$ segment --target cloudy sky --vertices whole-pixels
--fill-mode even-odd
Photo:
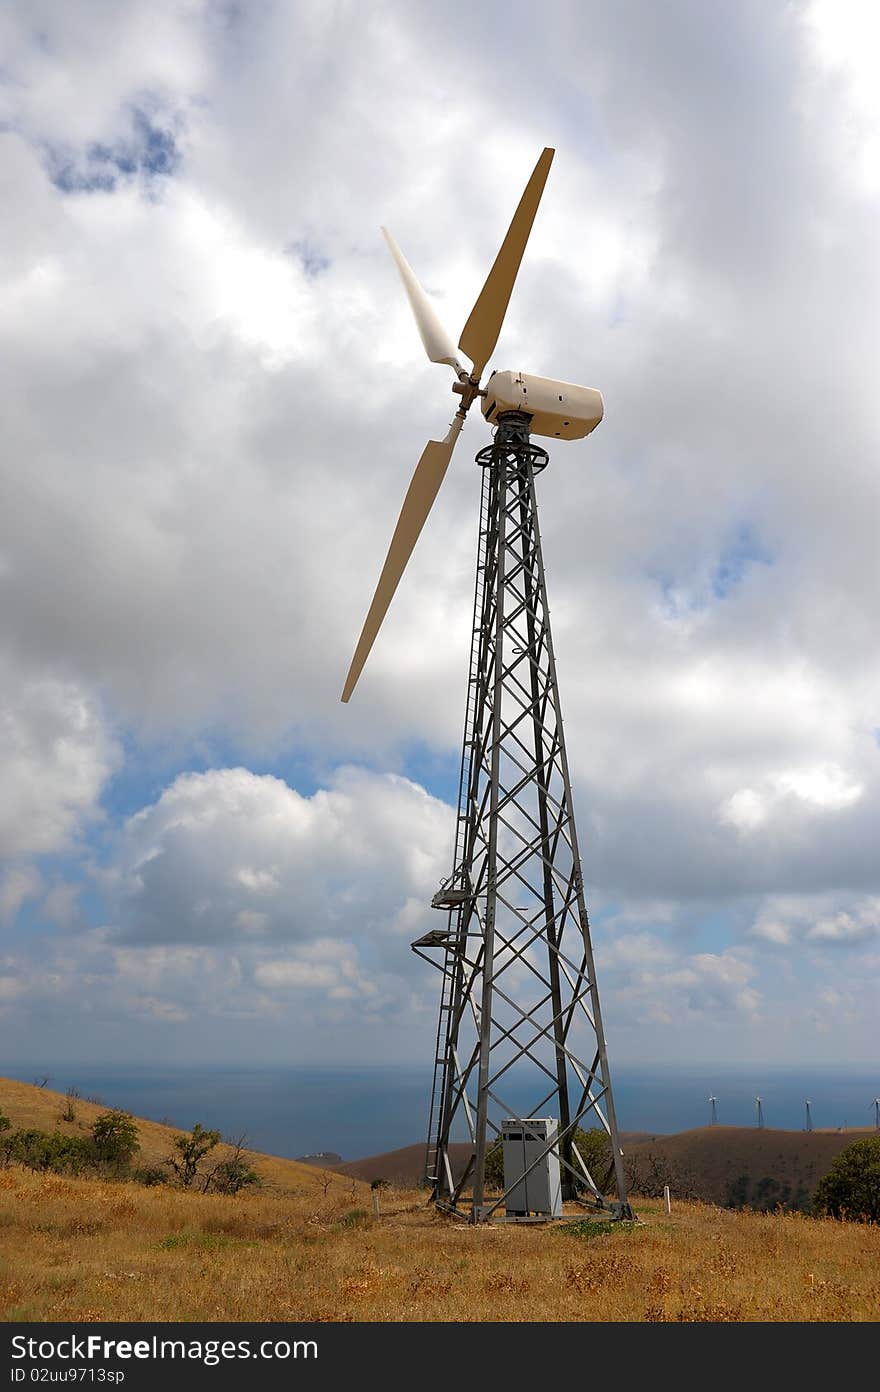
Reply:
[[[472,457],[489,436],[473,411],[443,492],[352,703],[338,696],[408,478],[426,439],[444,432],[453,408],[448,370],[427,364],[378,227],[389,224],[457,338],[541,147],[558,152],[494,363],[601,387],[606,419],[588,441],[557,446],[539,489],[563,702],[611,1061],[874,1062],[880,941],[880,467],[875,384],[880,356],[880,17],[869,2],[786,0],[546,0],[539,25],[532,5],[336,0],[12,0],[0,9],[0,410],[3,446],[0,479],[0,1040],[6,1060],[429,1060],[435,1024],[435,982],[407,945],[437,919],[425,905],[450,866],[480,482]]]

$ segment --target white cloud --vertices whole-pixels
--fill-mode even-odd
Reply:
[[[834,764],[781,772],[768,778],[762,791],[746,788],[738,790],[719,809],[719,820],[730,824],[740,831],[750,832],[762,826],[772,817],[788,817],[793,810],[823,813],[834,813],[850,807],[861,798],[865,790],[863,782],[855,782],[845,770]]]
[[[752,788],[743,788],[734,793],[721,807],[719,815],[722,822],[728,822],[739,830],[750,831],[760,826],[767,819],[768,811],[766,800]]]
[[[753,925],[750,931],[750,936],[776,946],[788,946],[792,940],[792,930],[790,926],[782,922],[778,918],[761,916]]]
[[[408,780],[391,775],[372,775],[351,768],[339,770],[330,787],[305,798],[278,778],[235,768],[179,776],[157,801],[128,820],[112,875],[126,938],[138,942],[203,943],[240,940],[243,935],[268,941],[310,941],[330,934],[369,943],[398,930],[401,915],[418,895],[425,921],[431,895],[448,868],[453,830],[452,810]],[[409,910],[410,925],[418,924]]]
[[[4,119],[21,123],[28,133],[55,141],[80,143],[111,138],[124,124],[127,104],[148,94],[177,103],[182,93],[195,93],[207,73],[203,25],[211,7],[203,0],[151,0],[150,5],[135,3],[121,7],[108,0],[88,0],[84,5],[60,7],[47,0],[28,0],[27,6],[6,6],[0,16],[0,37],[8,70],[15,75],[15,83],[2,89]]]
[[[33,866],[8,867],[0,876],[0,923],[11,921],[25,902],[38,896],[42,888],[42,878]]]
[[[0,660],[0,682],[3,692],[0,714],[0,764],[3,768],[3,796],[0,802],[0,860],[64,850],[99,812],[98,799],[120,756],[117,745],[93,696],[78,685],[49,676],[25,676],[13,662]]]
[[[880,901],[875,899],[860,908],[855,915],[843,912],[827,917],[820,918],[807,932],[808,941],[824,944],[849,945],[862,942],[875,937],[880,933]]]
[[[770,896],[762,906],[749,931],[749,937],[777,946],[789,947],[798,942],[824,946],[852,947],[861,945],[880,936],[880,899],[876,896],[860,896],[830,892],[820,896],[799,895]]]
[[[777,788],[783,793],[790,793],[808,805],[820,810],[838,811],[855,803],[864,793],[864,785],[851,779],[844,770],[832,765],[790,772],[780,775]]]
[[[361,967],[356,950],[352,944],[331,940],[314,944],[300,951],[300,955],[266,959],[255,967],[254,976],[255,982],[270,992],[294,993],[304,991],[317,991],[329,1002],[352,1001],[356,1009],[374,1006],[377,987],[369,972]]]
[[[622,934],[603,944],[601,959],[603,969],[633,968],[641,973],[667,964],[674,959],[674,952],[668,943],[663,942],[654,935],[646,933],[629,932]]]
[[[832,78],[837,78],[836,91],[842,97],[848,117],[848,132],[857,157],[852,162],[864,187],[875,192],[880,190],[880,99],[878,95],[878,76],[880,72],[880,25],[875,7],[858,0],[810,0],[805,16],[820,62],[827,67]]]
[[[614,1000],[614,1018],[620,1028],[639,1026],[659,1026],[672,1034],[691,1028],[695,1020],[711,1021],[719,1017],[754,1017],[761,1004],[761,994],[752,983],[757,973],[755,965],[731,949],[722,953],[703,952],[689,953],[645,934],[630,934],[602,944],[596,955],[602,986]]]

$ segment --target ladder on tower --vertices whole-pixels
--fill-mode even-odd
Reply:
[[[425,1181],[435,1190],[443,1178],[440,1173],[440,1148],[444,1103],[448,1089],[449,1048],[456,975],[459,968],[459,924],[471,894],[471,886],[464,883],[464,840],[468,819],[468,804],[474,755],[473,726],[477,706],[480,669],[480,647],[487,548],[488,495],[490,484],[489,469],[482,472],[479,545],[479,561],[476,575],[463,749],[460,769],[453,874],[433,897],[432,906],[448,910],[449,915],[434,1060],[434,1069],[429,1116],[425,1169]]]

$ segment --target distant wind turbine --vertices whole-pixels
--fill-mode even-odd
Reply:
[[[717,1099],[714,1095],[710,1095],[708,1099],[711,1109],[711,1116],[710,1125],[717,1125],[717,1114],[716,1105]]]
[[[755,1101],[757,1116],[757,1125],[759,1129],[763,1129],[764,1125],[764,1122],[762,1106],[762,1098],[756,1094]]]
[[[871,1104],[875,1113],[875,1129],[880,1130],[880,1098],[875,1098]]]
[[[811,1100],[805,1100],[806,1120],[805,1130],[809,1132],[813,1130],[811,1115]]]

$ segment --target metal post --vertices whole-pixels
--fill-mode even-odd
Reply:
[[[499,778],[500,766],[504,664],[504,614],[505,606],[504,577],[505,567],[506,507],[500,506],[497,525],[497,544],[493,688],[492,703],[492,740],[486,880],[486,902],[483,928],[482,993],[479,1020],[480,1037],[472,1215],[475,1221],[479,1218],[484,1200],[484,1178],[488,1112],[493,995],[494,943],[497,903]],[[506,476],[499,479],[499,490],[503,493],[506,487]]]
[[[549,827],[547,787],[543,778],[539,776],[537,786],[538,816],[541,836],[542,874],[546,920],[545,925],[549,950],[548,967],[550,978],[561,1132],[566,1133],[569,1127],[570,1109],[564,1040],[561,987],[556,937],[554,895]],[[533,732],[536,766],[542,769],[547,752],[544,743],[544,724],[537,662],[530,662]],[[526,564],[524,570],[526,602],[526,620],[530,651],[534,653],[537,647],[534,583],[530,564]],[[528,532],[531,480],[529,472],[523,470],[519,475],[522,534],[526,539]],[[562,1199],[572,1199],[575,1193],[572,1177],[572,1141],[569,1135],[563,1143],[562,1156],[568,1167],[563,1173]],[[535,508],[535,528],[537,532],[537,513]]]
[[[555,709],[559,755],[563,779],[563,796],[568,816],[569,834],[573,864],[573,876],[577,899],[578,918],[583,940],[584,963],[592,1007],[592,1016],[601,1075],[605,1085],[607,1121],[612,1147],[612,1159],[621,1203],[626,1206],[626,1182],[623,1171],[623,1152],[619,1142],[618,1129],[596,978],[589,923],[585,901],[580,857],[572,801],[571,784],[564,738],[559,690],[548,615],[546,641],[552,698]],[[536,542],[535,555],[541,593],[547,596],[539,532],[533,475],[529,471],[529,487],[532,498]]]

